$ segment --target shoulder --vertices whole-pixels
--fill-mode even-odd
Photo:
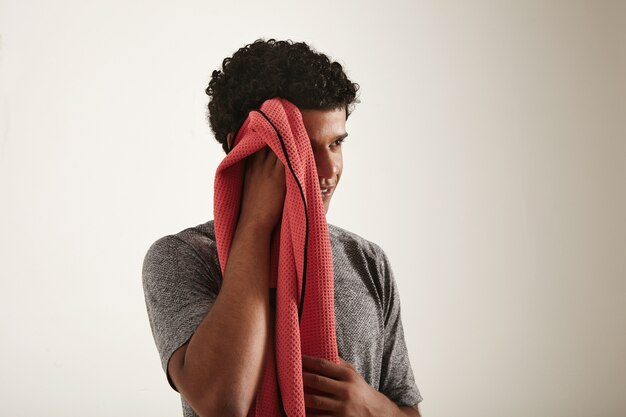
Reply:
[[[386,322],[390,309],[397,295],[395,280],[390,262],[384,250],[377,244],[357,234],[334,225],[329,225],[329,231],[333,255],[334,270],[336,279],[340,281],[337,285],[341,289],[346,282],[349,287],[345,291],[353,291],[354,286],[361,283],[377,301],[383,313],[383,317]]]
[[[329,232],[331,244],[335,277],[338,285],[345,283],[351,287],[355,285],[364,286],[382,305],[387,298],[389,283],[391,277],[388,259],[383,249],[377,244],[357,234],[329,223]],[[345,289],[353,292],[354,287]]]
[[[148,250],[148,253],[158,253],[182,247],[189,247],[203,251],[208,247],[215,247],[215,239],[212,220],[205,223],[183,229],[175,233],[164,235],[152,243]]]
[[[160,237],[150,245],[144,257],[143,266],[144,281],[157,276],[160,281],[167,272],[176,271],[176,275],[187,272],[196,272],[201,271],[213,275],[220,274],[212,220],[205,223],[183,229],[177,232]]]
[[[205,223],[160,237],[149,246],[143,262],[142,277],[144,294],[148,316],[155,341],[161,358],[163,369],[167,372],[167,365],[172,353],[189,339],[217,297],[221,280],[219,263],[212,261],[218,257],[213,249],[214,241],[212,235],[212,224]]]
[[[186,250],[192,250],[203,256],[210,256],[216,247],[213,226],[213,220],[209,222],[186,228],[177,232],[163,236],[159,238],[151,244],[146,253],[146,259],[158,258],[162,256]]]
[[[335,225],[329,223],[328,225],[331,244],[334,252],[344,253],[348,256],[354,256],[358,255],[369,259],[381,262],[386,262],[386,255],[383,249],[377,244],[355,233]]]

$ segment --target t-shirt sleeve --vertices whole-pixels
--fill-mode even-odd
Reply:
[[[163,369],[172,388],[177,390],[167,371],[168,362],[173,352],[189,340],[215,301],[218,291],[217,279],[204,260],[191,245],[173,234],[159,239],[151,245],[144,258],[142,270],[142,277],[145,300],[151,328]]]
[[[383,251],[382,261],[379,265],[380,272],[384,278],[385,297],[384,336],[383,361],[381,369],[380,391],[385,394],[388,398],[400,406],[417,407],[418,403],[423,400],[415,381],[405,341],[400,311],[400,299],[395,280],[388,258]]]

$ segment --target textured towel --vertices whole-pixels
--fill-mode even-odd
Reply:
[[[233,147],[218,167],[215,180],[214,222],[218,255],[222,272],[224,272],[239,213],[245,165],[245,158],[268,145],[285,167],[286,193],[280,229],[272,242],[271,254],[272,274],[270,282],[276,284],[276,309],[274,337],[270,342],[274,348],[266,358],[261,386],[250,409],[249,416],[279,416],[285,414],[289,417],[305,417],[305,409],[302,376],[302,354],[326,358],[339,364],[335,329],[333,267],[329,236],[313,152],[299,109],[289,101],[279,98],[273,98],[264,102],[259,109],[251,111],[237,133]]]

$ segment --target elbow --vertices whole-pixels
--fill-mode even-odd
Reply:
[[[199,417],[246,417],[254,399],[254,393],[243,394],[241,386],[237,385],[227,384],[217,379],[212,379],[208,380],[200,378],[197,372],[188,372],[182,366],[176,367],[171,363],[169,368],[171,372],[173,381],[178,389],[179,392]]]
[[[237,396],[229,395],[224,395],[216,392],[211,395],[205,395],[204,399],[193,401],[195,402],[188,401],[196,413],[201,417],[245,417],[248,415],[251,404],[246,404],[245,402],[237,400]]]
[[[201,409],[195,410],[197,414],[201,417],[246,417],[249,411],[244,408],[233,404],[228,404],[224,403],[222,404],[210,404],[204,405]]]

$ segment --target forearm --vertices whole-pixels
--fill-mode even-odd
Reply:
[[[421,417],[421,415],[418,409],[410,407],[398,407],[400,411],[398,412],[400,412],[399,416],[408,417]]]
[[[383,394],[379,392],[381,401],[385,404],[386,411],[383,415],[391,417],[421,417],[420,412],[416,408],[405,406],[399,406]]]
[[[269,268],[270,232],[243,224],[238,227],[233,239],[221,289],[211,309],[199,326],[188,344],[181,372],[181,380],[186,382],[180,389],[192,406],[196,403],[196,409],[225,410],[236,415],[245,415],[253,400],[262,374],[269,330],[269,298],[268,294]]]

